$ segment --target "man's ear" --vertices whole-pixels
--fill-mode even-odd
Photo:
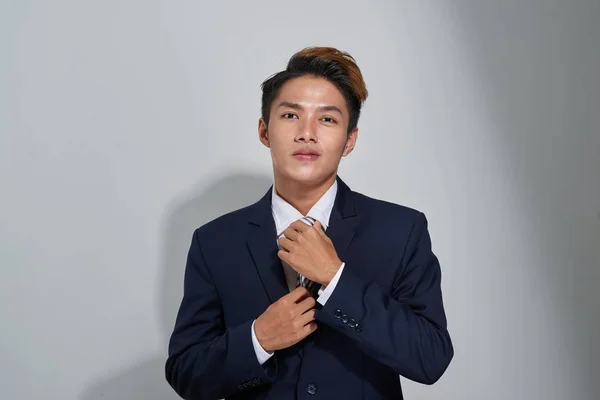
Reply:
[[[347,136],[346,142],[342,156],[346,156],[352,152],[356,144],[356,142],[358,135],[358,127],[354,127],[351,131]]]
[[[266,123],[262,117],[261,117],[258,122],[258,133],[259,139],[266,147],[270,148],[270,143],[269,138],[268,127]]]

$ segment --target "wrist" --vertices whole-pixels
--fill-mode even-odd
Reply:
[[[320,283],[324,286],[328,286],[331,282],[339,270],[342,264],[343,264],[341,260],[340,261],[334,264],[332,264],[333,266],[327,269],[326,272],[325,276]]]
[[[268,348],[268,346],[266,342],[265,337],[261,328],[260,325],[260,317],[256,319],[254,326],[254,331],[256,339],[258,343],[264,351],[268,352],[272,352],[272,350]]]

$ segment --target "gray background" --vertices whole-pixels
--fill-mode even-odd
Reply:
[[[255,134],[260,106],[260,82],[283,68],[289,56],[306,45],[333,45],[351,52],[359,63],[370,91],[355,152],[342,163],[340,174],[355,191],[420,209],[429,217],[434,249],[442,262],[445,303],[456,355],[445,376],[432,388],[403,380],[407,399],[600,399],[600,296],[598,289],[600,274],[600,1],[505,1],[221,1],[217,2],[138,0],[77,1],[1,0],[0,13],[0,399],[44,399],[177,399],[162,377],[167,342],[181,295],[184,262],[193,229],[218,215],[256,200],[271,184],[270,156]]]

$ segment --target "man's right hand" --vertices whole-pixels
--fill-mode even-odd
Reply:
[[[270,352],[290,347],[305,338],[317,329],[317,325],[314,321],[315,317],[315,312],[314,307],[316,302],[307,289],[301,286],[282,297],[267,308],[265,312],[256,319],[254,326],[256,338],[261,346],[265,351]]]

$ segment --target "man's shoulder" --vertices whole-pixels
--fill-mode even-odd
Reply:
[[[424,214],[421,210],[402,204],[369,196],[359,192],[352,191],[352,195],[358,212],[361,216],[381,221],[398,222],[405,222],[411,225],[417,220],[426,218]]]
[[[400,242],[414,236],[418,237],[428,230],[428,220],[424,212],[418,209],[402,204],[367,196],[360,193],[353,193],[355,206],[361,222],[361,226],[364,231],[376,236],[381,243],[392,243],[396,246]]]
[[[201,225],[196,230],[199,237],[212,238],[219,237],[223,235],[227,235],[230,237],[241,230],[247,227],[249,221],[258,203],[254,203],[228,212],[217,217]]]

